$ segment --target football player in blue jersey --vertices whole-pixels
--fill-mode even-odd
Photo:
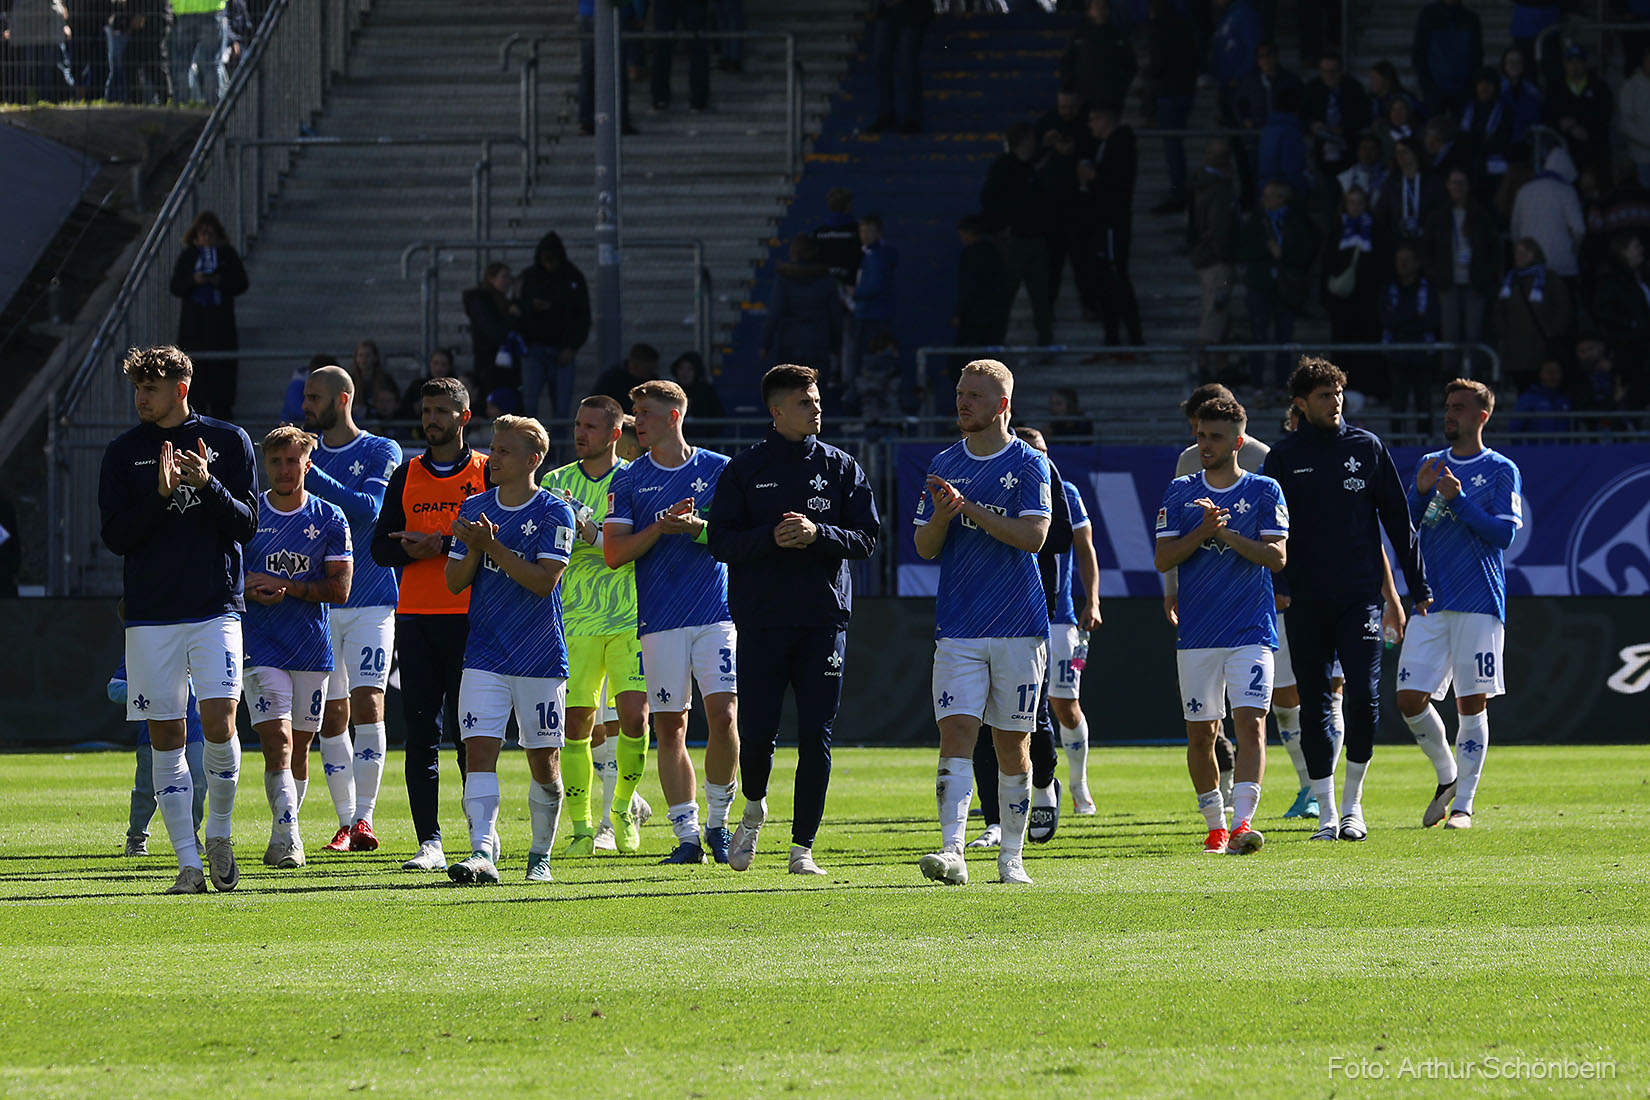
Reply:
[[[304,490],[314,438],[296,426],[284,425],[271,431],[263,442],[264,466],[271,488],[259,498],[258,529],[247,550],[244,693],[249,713],[265,759],[265,786],[272,817],[272,832],[263,863],[288,870],[306,863],[297,821],[308,779],[295,779],[293,761],[306,757],[323,715],[326,683],[333,664],[327,605],[346,602],[352,580],[352,544],[348,522],[340,509]]]
[[[398,583],[395,568],[377,564],[369,552],[355,559],[349,601],[329,614],[334,660],[320,732],[322,763],[340,826],[326,848],[330,851],[374,851],[379,845],[371,823],[380,789],[386,750],[384,697],[393,653]],[[391,475],[403,458],[399,443],[359,429],[352,418],[356,393],[349,373],[332,364],[313,371],[304,382],[304,428],[320,437],[305,484],[309,492],[341,508],[350,524],[354,545],[369,547]],[[307,780],[307,760],[293,762]]]
[[[1265,762],[1265,716],[1270,708],[1277,626],[1272,575],[1285,565],[1289,515],[1280,486],[1273,479],[1240,469],[1237,458],[1247,414],[1235,400],[1218,397],[1199,406],[1197,437],[1202,473],[1174,478],[1168,487],[1156,522],[1155,564],[1160,571],[1179,570],[1177,661],[1188,741],[1188,769],[1208,830],[1203,850],[1209,854],[1246,854],[1260,850],[1265,838],[1250,825],[1259,801]],[[1230,698],[1236,744],[1233,826],[1228,832],[1213,745]]]
[[[610,569],[636,562],[637,613],[644,672],[657,742],[657,765],[677,846],[664,863],[703,863],[707,845],[718,863],[728,863],[731,835],[726,823],[736,790],[735,769],[740,754],[737,730],[737,636],[728,605],[727,567],[714,559],[708,547],[708,512],[727,456],[685,444],[682,426],[688,398],[676,383],[657,379],[632,388],[636,435],[649,452],[614,475],[610,507],[603,529],[603,553]],[[708,725],[705,771],[708,817],[700,845],[694,768],[685,744],[693,682],[698,682]]]
[[[936,647],[932,687],[940,744],[936,794],[942,849],[921,859],[919,868],[927,878],[953,885],[967,884],[964,832],[973,785],[973,750],[981,723],[991,726],[997,751],[1001,831],[998,868],[1001,883],[1031,884],[1022,861],[1031,797],[1029,744],[1046,666],[1049,614],[1036,556],[1048,533],[1053,509],[1049,469],[1045,456],[1008,431],[1014,376],[996,360],[977,360],[964,367],[956,386],[958,425],[964,438],[933,459],[914,520],[916,549],[925,560],[940,559],[941,570],[936,603]]]
[[[1435,766],[1438,786],[1422,817],[1428,828],[1445,819],[1446,829],[1471,828],[1473,804],[1488,743],[1487,700],[1504,693],[1503,647],[1506,604],[1505,555],[1522,523],[1521,474],[1514,462],[1483,444],[1483,430],[1494,409],[1495,394],[1481,382],[1458,378],[1445,385],[1444,428],[1450,447],[1423,457],[1407,494],[1412,518],[1416,523],[1435,599],[1427,614],[1410,620],[1399,659],[1397,705],[1418,743]],[[1443,722],[1430,701],[1443,698],[1453,684],[1459,721],[1455,753],[1452,757]]]
[[[567,654],[561,619],[560,581],[572,551],[577,521],[569,503],[537,485],[536,474],[549,448],[548,431],[535,419],[504,414],[495,420],[488,465],[494,488],[465,500],[453,525],[454,542],[445,569],[446,587],[456,595],[469,588],[469,625],[458,704],[467,762],[463,801],[473,854],[447,867],[450,879],[458,883],[496,883],[500,880],[492,849],[501,797],[496,764],[513,711],[531,775],[528,797],[532,830],[526,881],[551,883],[550,857],[563,795],[558,756],[565,737]]]

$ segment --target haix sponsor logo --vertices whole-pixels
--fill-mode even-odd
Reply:
[[[266,555],[265,571],[272,574],[293,577],[309,572],[311,567],[311,558],[307,555],[297,553],[287,550],[283,550]]]
[[[1351,492],[1357,492],[1362,490],[1366,487],[1366,483],[1363,479],[1352,477],[1347,479],[1343,483],[1343,488]]]
[[[982,502],[977,505],[984,509],[1006,517],[1008,514],[1007,508]],[[966,515],[960,517],[963,526],[972,529],[978,529],[978,524]]]
[[[828,499],[821,497],[814,497],[806,501],[806,508],[812,511],[823,512],[829,509],[831,503]]]

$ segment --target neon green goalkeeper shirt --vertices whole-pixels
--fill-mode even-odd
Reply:
[[[602,549],[579,539],[575,540],[573,552],[561,580],[564,634],[571,636],[597,636],[626,632],[634,634],[637,628],[637,612],[634,562],[612,570],[605,563]],[[591,509],[591,519],[600,529],[609,510],[609,490],[614,473],[626,465],[621,459],[603,478],[593,480],[576,461],[545,474],[541,486],[554,493],[569,492],[576,510],[581,505]]]

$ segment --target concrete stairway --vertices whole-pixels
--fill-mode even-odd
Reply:
[[[471,239],[471,172],[483,137],[514,138],[519,128],[518,72],[499,70],[499,46],[511,32],[554,35],[573,31],[574,0],[504,0],[455,4],[426,0],[380,0],[315,131],[320,136],[461,137],[474,145],[307,149],[289,175],[247,259],[253,289],[239,302],[243,348],[305,349],[345,356],[364,337],[378,340],[392,372],[404,382],[420,374],[420,283],[400,276],[400,253],[412,241]],[[694,115],[685,110],[686,63],[679,48],[675,69],[677,105],[661,115],[649,112],[646,79],[632,86],[634,121],[642,134],[622,140],[622,218],[626,238],[700,239],[715,295],[737,300],[795,183],[785,173],[786,96],[783,42],[748,41],[743,74],[712,72],[711,111]],[[491,238],[536,239],[549,228],[559,230],[576,265],[593,277],[593,145],[577,134],[577,41],[567,38],[545,42],[540,51],[540,171],[529,202],[520,202],[519,151],[503,143],[493,154]],[[624,341],[654,343],[668,360],[692,346],[692,270],[686,251],[625,250]],[[825,0],[799,9],[780,0],[748,0],[749,29],[795,31],[805,74],[804,130],[817,129],[857,28],[857,0]],[[442,257],[439,344],[457,346],[462,370],[471,355],[460,295],[473,281],[473,257],[456,251]],[[293,363],[243,363],[239,417],[252,428],[273,422]],[[721,301],[713,307],[713,347],[723,342],[734,317]],[[581,384],[598,372],[593,341],[580,356]],[[518,271],[531,262],[531,248],[497,255]]]

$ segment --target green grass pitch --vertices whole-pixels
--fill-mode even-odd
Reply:
[[[804,882],[784,874],[792,754],[782,752],[763,847],[751,872],[656,866],[670,839],[658,819],[645,830],[642,856],[556,860],[554,886],[522,883],[528,827],[523,756],[504,758],[504,885],[463,888],[397,867],[412,849],[398,756],[392,756],[377,826],[386,846],[374,855],[320,853],[334,826],[318,764],[303,817],[311,865],[277,873],[258,863],[269,824],[256,753],[247,753],[236,818],[243,883],[232,895],[168,898],[172,857],[119,858],[132,764],[126,753],[8,755],[0,769],[0,1096],[381,1096],[776,1097],[1260,1097],[1650,1096],[1650,1040],[1647,1036],[1650,798],[1643,747],[1498,747],[1491,753],[1473,832],[1419,829],[1432,771],[1413,747],[1381,746],[1370,774],[1366,844],[1306,844],[1309,825],[1278,818],[1294,793],[1287,759],[1277,750],[1257,823],[1269,839],[1251,858],[1201,856],[1202,829],[1178,749],[1096,749],[1090,765],[1100,816],[1064,819],[1054,843],[1027,851],[1035,888],[996,886],[992,857],[970,860],[976,882],[960,890],[925,883],[914,862],[935,845],[932,750],[839,749],[818,856],[829,877]],[[447,753],[443,821],[455,850],[463,846],[457,782]]]

